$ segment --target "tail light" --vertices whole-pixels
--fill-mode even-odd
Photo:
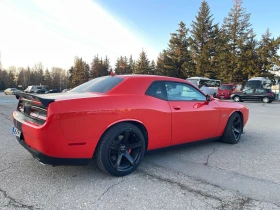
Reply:
[[[46,121],[47,115],[47,110],[37,107],[33,106],[30,109],[30,116],[33,118],[38,119],[44,121]]]
[[[268,92],[268,95],[272,96],[273,98],[274,96],[274,94],[270,92]]]
[[[47,118],[47,110],[42,104],[40,101],[32,100],[33,101],[24,99],[21,98],[19,101],[18,108],[19,111],[26,116],[33,119],[41,122],[45,122]]]

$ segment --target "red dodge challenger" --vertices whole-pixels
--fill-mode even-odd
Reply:
[[[33,155],[41,163],[53,165],[64,165],[69,164],[74,165],[87,164],[94,157],[100,169],[114,176],[123,176],[131,173],[138,167],[146,151],[185,143],[209,139],[220,139],[224,142],[232,144],[238,143],[248,120],[249,109],[241,104],[219,100],[204,94],[194,86],[185,80],[169,77],[150,75],[112,75],[97,78],[89,81],[67,92],[41,95],[21,93],[17,108],[13,113],[13,127],[12,132],[16,137],[19,143]]]

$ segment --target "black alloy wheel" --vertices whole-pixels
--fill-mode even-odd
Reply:
[[[135,132],[131,130],[125,130],[115,137],[110,146],[109,157],[110,163],[116,170],[120,171],[124,171],[129,170],[137,163],[141,156],[141,150],[145,148],[143,148],[143,144]]]
[[[230,117],[227,124],[222,137],[222,141],[226,143],[234,144],[238,143],[241,137],[243,124],[241,115],[239,113],[235,112]]]
[[[134,125],[129,123],[121,123],[114,126],[108,130],[102,138],[99,145],[97,149],[97,161],[99,168],[108,173],[115,176],[123,176],[128,174],[134,171],[140,164],[145,152],[145,139],[140,129]]]
[[[232,127],[232,132],[234,136],[235,141],[238,141],[240,139],[242,130],[242,124],[241,119],[239,115],[235,115],[233,120]]]

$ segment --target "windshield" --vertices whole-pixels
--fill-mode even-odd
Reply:
[[[118,84],[123,81],[123,78],[117,77],[107,76],[103,76],[105,77],[99,77],[91,80],[76,87],[69,91],[67,92],[98,92],[105,93],[109,91]]]
[[[245,86],[244,88],[248,89],[252,89],[261,88],[261,86],[262,82],[258,80],[254,80],[252,81],[248,81]]]
[[[198,83],[198,79],[187,79],[187,81],[188,81],[193,84],[193,85],[198,86],[197,83]]]
[[[233,89],[233,85],[221,85],[219,89],[222,90],[232,90]]]

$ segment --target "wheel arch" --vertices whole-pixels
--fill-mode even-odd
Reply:
[[[147,150],[148,146],[148,133],[147,129],[144,125],[144,123],[138,120],[134,119],[126,119],[124,120],[117,121],[113,123],[112,123],[108,126],[107,127],[102,134],[98,140],[98,142],[96,146],[96,147],[97,148],[100,142],[100,141],[102,138],[110,128],[116,125],[123,123],[128,123],[132,124],[140,129],[144,136],[145,140],[146,146],[145,150]],[[93,157],[96,151],[96,149],[95,150],[93,154]]]
[[[241,130],[242,128],[242,132],[243,134],[244,120],[243,113],[239,110],[234,110],[229,116],[227,122],[228,122],[230,118],[234,113],[238,113],[240,115],[242,124]]]

